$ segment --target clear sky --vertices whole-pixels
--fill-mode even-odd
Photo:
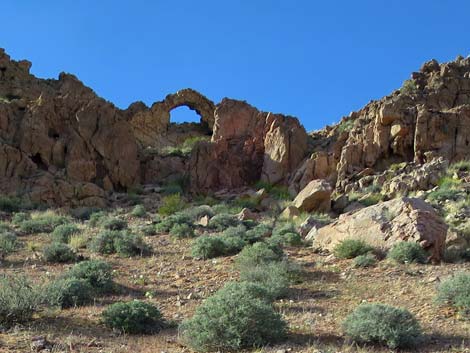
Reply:
[[[101,96],[122,108],[137,100],[150,104],[182,88],[192,87],[218,103],[224,96],[244,100],[260,109],[298,117],[308,130],[321,128],[360,108],[372,99],[377,99],[393,91],[426,61],[435,58],[442,62],[452,60],[459,54],[466,56],[470,54],[470,0],[330,0],[326,1],[304,0],[129,0],[12,0],[2,2],[0,12],[0,43],[14,59],[27,59],[33,62],[32,72],[41,78],[57,78],[60,71],[72,72]],[[172,121],[194,120],[193,112],[180,108],[172,114]]]

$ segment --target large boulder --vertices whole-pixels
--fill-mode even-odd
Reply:
[[[432,207],[421,199],[413,198],[398,198],[362,209],[352,214],[343,214],[333,223],[319,229],[312,235],[314,248],[332,251],[337,244],[347,238],[360,239],[375,247],[387,250],[397,243],[403,241],[417,242],[430,253],[430,258],[434,261],[440,261],[444,253],[448,226]]]
[[[313,180],[296,196],[293,202],[293,206],[297,208],[302,211],[309,212],[328,212],[331,207],[331,199],[332,187],[327,181],[323,180]]]

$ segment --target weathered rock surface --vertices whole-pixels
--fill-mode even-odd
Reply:
[[[386,250],[390,248],[396,243],[402,241],[418,242],[424,249],[429,250],[430,258],[434,261],[440,261],[444,253],[447,231],[448,227],[432,206],[420,199],[412,198],[399,198],[385,202],[362,209],[352,214],[343,214],[333,223],[320,228],[312,235],[314,248],[332,250],[336,245],[343,240],[348,238],[361,239],[374,246]]]
[[[285,182],[305,157],[307,150],[307,134],[296,118],[262,112],[242,101],[224,99],[216,108],[214,130],[211,143],[200,143],[193,152],[191,157],[190,166],[191,187],[195,190],[207,190],[225,188],[234,188],[252,184],[261,179],[270,183]]]
[[[328,182],[324,180],[313,180],[297,195],[292,204],[301,211],[310,212],[328,212],[331,207],[331,198],[332,188]]]

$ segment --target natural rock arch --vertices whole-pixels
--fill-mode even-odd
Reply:
[[[153,146],[158,145],[159,139],[167,133],[170,125],[170,112],[174,109],[182,106],[186,106],[190,109],[195,111],[201,118],[201,125],[211,133],[214,125],[215,117],[214,119],[215,104],[203,95],[196,91],[188,88],[179,91],[173,94],[168,94],[163,101],[155,102],[150,109],[141,109],[130,117],[130,122],[135,136],[140,145],[147,146]],[[134,107],[128,109],[134,109]]]

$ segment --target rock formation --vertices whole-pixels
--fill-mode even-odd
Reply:
[[[396,198],[396,199],[368,207],[351,214],[342,214],[338,220],[331,224],[318,229],[314,229],[315,234],[309,235],[313,240],[313,247],[331,250],[342,240],[350,238],[360,239],[375,247],[387,250],[399,241],[410,241],[420,243],[424,249],[429,251],[431,260],[440,261],[444,253],[447,230],[447,226],[442,219],[432,207],[421,199],[411,198]]]

